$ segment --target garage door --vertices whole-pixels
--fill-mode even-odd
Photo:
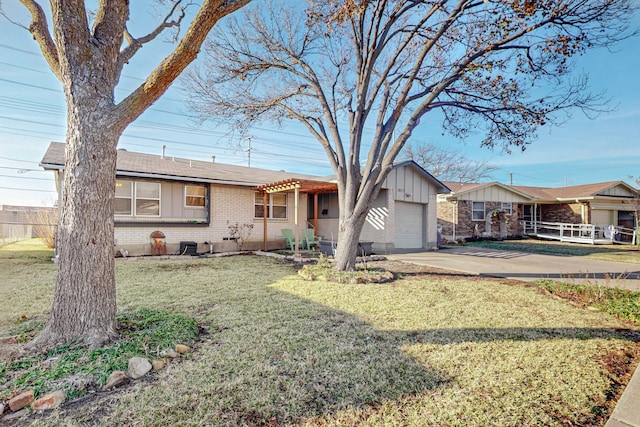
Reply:
[[[610,210],[606,210],[594,209],[591,214],[591,223],[595,225],[605,226],[606,225],[612,224],[612,213]]]
[[[414,248],[424,248],[425,228],[424,213],[426,210],[424,204],[401,202],[395,202],[395,231],[394,246],[397,248],[409,249]]]

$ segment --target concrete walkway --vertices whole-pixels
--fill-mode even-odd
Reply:
[[[573,256],[558,256],[530,254],[508,251],[503,251],[472,247],[461,247],[459,248],[449,248],[438,251],[399,253],[387,255],[388,259],[396,260],[483,276],[500,277],[528,281],[546,278],[567,282],[591,284],[640,291],[640,264],[635,264],[594,260]],[[625,389],[605,427],[640,427],[640,368],[636,370],[629,383]]]

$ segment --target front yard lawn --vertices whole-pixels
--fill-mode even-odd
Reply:
[[[291,265],[266,257],[240,256],[225,258],[162,260],[121,260],[117,262],[118,306],[133,311],[142,309],[161,310],[195,319],[204,331],[190,356],[130,385],[109,393],[99,393],[81,403],[69,404],[44,416],[32,416],[25,421],[43,425],[285,425],[308,426],[347,425],[457,426],[468,425],[604,425],[638,358],[640,337],[636,325],[601,312],[580,308],[540,292],[537,288],[504,280],[477,278],[425,272],[388,263],[384,266],[402,271],[395,282],[376,284],[341,284],[301,279]],[[43,255],[24,263],[10,245],[0,249],[0,328],[5,336],[25,321],[44,318],[51,305],[55,268]]]

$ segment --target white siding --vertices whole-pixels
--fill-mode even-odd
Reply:
[[[423,203],[428,203],[430,196],[436,192],[434,186],[425,178],[423,174],[412,167],[404,166],[406,167],[396,168],[392,170],[385,181],[383,187],[394,191],[393,196],[395,200],[408,202]]]
[[[629,189],[622,185],[617,185],[613,187],[599,193],[598,194],[598,195],[605,196],[626,197],[630,197],[631,198],[635,196]]]
[[[519,203],[530,202],[530,200],[523,197],[518,194],[512,192],[500,187],[492,185],[487,187],[472,191],[470,191],[465,195],[458,196],[463,200],[496,202]]]

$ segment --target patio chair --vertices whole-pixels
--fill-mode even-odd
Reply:
[[[302,229],[302,232],[306,249],[310,250],[316,248],[318,244],[318,242],[315,237],[315,233],[314,229],[310,228],[304,228],[306,229]]]
[[[285,244],[289,247],[291,251],[295,251],[295,239],[294,235],[293,230],[289,229],[281,229],[282,234],[285,240]],[[299,244],[299,248],[302,248],[303,243],[303,239],[301,238],[300,237]]]

